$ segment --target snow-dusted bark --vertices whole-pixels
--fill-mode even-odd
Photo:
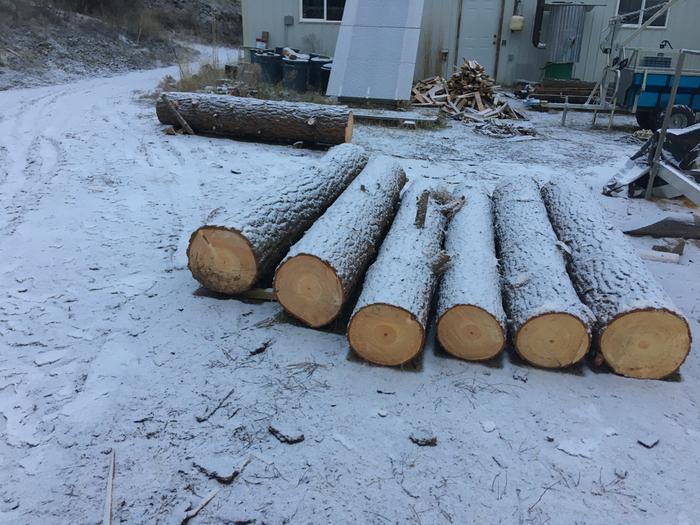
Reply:
[[[406,362],[419,353],[423,346],[429,310],[437,279],[436,274],[445,261],[441,247],[450,207],[437,199],[432,193],[410,188],[402,198],[399,210],[374,262],[368,271],[348,329],[348,338],[353,349],[365,359],[379,364],[396,365]]]
[[[497,243],[502,271],[502,280],[505,303],[516,349],[521,356],[533,364],[546,367],[563,367],[579,361],[588,350],[590,342],[590,311],[581,303],[568,276],[562,251],[563,247],[559,242],[551,226],[536,183],[530,178],[520,177],[499,186],[493,194]]]
[[[559,237],[570,249],[569,267],[571,276],[580,296],[597,317],[598,343],[603,357],[617,373],[633,377],[656,378],[667,376],[679,368],[689,352],[691,340],[688,324],[667,294],[656,281],[638,255],[621,232],[609,224],[601,207],[586,193],[564,181],[552,181],[541,189],[553,225]]]
[[[441,281],[437,306],[438,329],[437,333],[439,341],[448,352],[466,359],[488,359],[501,351],[505,343],[505,332],[506,320],[502,305],[500,279],[495,249],[492,202],[489,194],[480,188],[471,188],[465,191],[465,203],[452,219],[446,235],[445,248],[451,262]]]
[[[353,119],[348,107],[318,104],[264,100],[223,95],[172,92],[165,94],[180,114],[195,132],[238,138],[274,142],[292,142],[301,141],[332,145],[350,142],[352,135]],[[157,117],[162,124],[178,125],[178,118],[161,97],[156,104]]]
[[[367,268],[395,214],[401,191],[406,181],[405,173],[397,162],[388,158],[373,158],[360,174],[290,250],[287,256],[276,272],[275,289],[278,299],[288,312],[312,326],[322,326],[336,318]]]
[[[332,148],[314,165],[289,176],[287,185],[274,194],[260,194],[244,205],[231,209],[218,208],[207,225],[201,227],[192,234],[188,250],[188,265],[194,277],[207,288],[224,293],[238,293],[249,289],[258,279],[276,266],[289,248],[333,202],[365,166],[368,158],[363,148],[348,144],[344,144]]]

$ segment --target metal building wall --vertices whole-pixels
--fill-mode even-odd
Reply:
[[[299,22],[300,0],[242,0],[244,45],[252,47],[262,31],[270,31],[271,46],[284,46],[284,15],[293,15],[295,24],[288,28],[288,45],[331,55],[334,51],[340,24]],[[451,72],[457,51],[457,19],[460,0],[426,0],[415,72],[416,79],[438,74],[447,75]],[[535,49],[531,42],[536,0],[522,0],[521,7],[525,22],[524,30],[512,33],[509,28],[510,17],[513,13],[515,0],[505,0],[497,81],[503,85],[508,85],[519,79],[539,80],[548,57],[547,50]],[[700,48],[700,33],[697,29],[697,21],[700,17],[700,0],[682,0],[670,10],[667,29],[648,29],[630,45],[638,47],[657,48],[661,40],[670,40],[675,48]],[[618,0],[580,0],[589,4],[606,4],[592,10],[585,17],[581,57],[574,67],[574,77],[590,81],[597,80],[606,59],[599,49],[601,34],[616,11]],[[634,30],[623,28],[622,39]],[[443,60],[442,50],[447,50],[447,60]]]
[[[537,80],[541,79],[541,68],[547,63],[548,51],[535,49],[531,42],[531,38],[536,5],[536,0],[523,0],[521,5],[526,24],[522,32],[511,32],[509,28],[510,17],[513,13],[514,0],[506,0],[502,30],[502,40],[506,40],[506,45],[501,47],[501,57],[498,75],[499,84],[508,85],[519,79]],[[574,66],[573,74],[575,78],[590,81],[597,81],[606,62],[606,58],[599,49],[602,33],[607,26],[609,20],[616,12],[618,0],[579,0],[583,3],[599,5],[585,15],[581,56]],[[696,0],[682,0],[670,10],[666,29],[655,28],[646,30],[631,43],[629,47],[658,48],[660,42],[665,39],[671,41],[675,49],[683,47],[700,49],[700,33],[697,29],[697,22],[700,18],[700,2]],[[632,33],[634,28],[622,28],[619,42]]]
[[[333,55],[341,22],[300,22],[300,0],[242,0],[243,38],[243,45],[247,47],[254,47],[256,38],[266,31],[270,33],[270,47],[287,46],[328,55]],[[294,24],[285,29],[284,18],[287,14],[294,18]]]

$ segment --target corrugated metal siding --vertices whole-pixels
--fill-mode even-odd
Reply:
[[[548,60],[554,63],[573,63],[579,60],[581,52],[585,18],[585,7],[573,5],[553,5],[550,9],[550,30],[547,38]]]

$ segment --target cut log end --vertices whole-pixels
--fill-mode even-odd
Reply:
[[[613,320],[602,333],[600,339],[600,349],[605,360],[616,373],[628,377],[643,379],[661,379],[675,372],[681,365],[689,353],[691,342],[691,337],[688,325],[681,316],[666,310],[645,310],[626,313]]]
[[[491,359],[500,353],[505,344],[505,333],[504,329],[495,317],[481,308],[471,305],[457,305],[445,312],[438,321],[437,328],[437,336],[440,343],[446,351],[456,357],[467,360],[478,361]]]
[[[188,249],[188,265],[193,277],[206,287],[217,292],[229,294],[241,293],[251,288],[257,279],[257,264],[255,256],[248,240],[238,232],[228,229],[206,226],[199,229],[192,235]]]
[[[354,124],[354,117],[352,112],[349,112],[349,115],[347,124],[345,128],[345,143],[350,143],[352,140]]]
[[[355,352],[368,361],[378,364],[392,366],[400,365],[412,359],[421,351],[424,340],[424,331],[422,326],[411,313],[401,308],[385,304],[372,304],[362,308],[353,316],[348,331],[348,336],[351,346]]]
[[[344,300],[342,284],[335,271],[325,262],[314,256],[303,254],[292,257],[285,262],[277,269],[274,286],[278,300],[288,313],[301,320],[312,327],[318,327],[326,325],[335,319],[341,311]]]
[[[527,361],[537,366],[548,368],[562,368],[575,364],[585,356],[590,346],[590,336],[586,326],[581,320],[572,315],[564,313],[549,313],[532,318],[521,327],[516,334],[515,345],[517,352]]]

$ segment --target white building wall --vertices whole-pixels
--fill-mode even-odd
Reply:
[[[254,46],[256,37],[264,31],[270,32],[270,47],[285,45],[329,55],[333,54],[340,24],[331,22],[300,22],[300,0],[242,0],[244,46]],[[457,53],[457,19],[460,0],[426,0],[415,73],[416,79],[439,74],[445,76],[451,72]],[[496,2],[504,1],[499,65],[497,79],[500,84],[508,85],[519,79],[539,80],[548,55],[546,50],[537,49],[531,44],[536,4],[536,0],[523,0],[520,7],[525,20],[524,30],[512,33],[509,28],[510,18],[514,11],[515,0],[492,0]],[[663,39],[669,40],[675,48],[700,48],[700,0],[680,0],[679,4],[671,8],[666,29],[647,29],[630,45],[635,47],[656,48]],[[574,77],[590,81],[597,81],[606,59],[599,48],[602,33],[616,12],[618,0],[580,0],[584,3],[597,4],[586,16],[581,57],[574,67]],[[294,24],[285,30],[284,15],[294,16]],[[634,30],[623,27],[621,34],[622,40]],[[543,30],[543,39],[547,36]]]

